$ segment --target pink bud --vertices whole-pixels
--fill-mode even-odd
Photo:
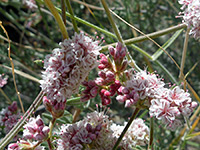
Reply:
[[[96,86],[94,87],[90,90],[90,93],[93,98],[94,97],[97,95],[98,91],[98,87]]]
[[[91,140],[95,140],[96,139],[96,135],[91,133],[89,133],[89,137]]]
[[[86,126],[86,130],[89,132],[93,131],[92,130],[92,128],[91,124],[88,123]]]
[[[114,47],[110,46],[109,45],[108,49],[110,53],[110,55],[114,57],[115,53],[115,51]]]
[[[8,150],[20,150],[20,148],[18,144],[19,143],[12,143],[8,145]]]
[[[104,96],[108,97],[109,95],[110,97],[110,92],[109,91],[105,91],[104,94]]]
[[[44,126],[44,124],[41,118],[37,118],[36,120],[36,124],[39,126]]]

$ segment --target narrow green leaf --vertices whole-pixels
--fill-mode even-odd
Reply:
[[[178,37],[183,30],[183,29],[176,31],[174,35],[161,47],[165,50],[178,38]],[[164,52],[160,47],[152,56],[153,61],[157,60],[157,58]]]

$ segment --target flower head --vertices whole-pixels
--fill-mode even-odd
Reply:
[[[190,99],[190,94],[179,88],[181,87],[177,86],[172,89],[162,88],[160,91],[160,97],[154,98],[156,99],[151,100],[151,105],[149,109],[150,110],[149,113],[151,117],[155,116],[157,119],[162,121],[162,123],[166,125],[168,129],[174,130],[178,127],[182,125],[181,116],[181,115],[185,117],[189,117],[193,111],[197,104],[196,102],[192,102],[191,97]]]
[[[179,0],[179,3],[182,5],[184,5],[180,8],[184,10],[184,12],[179,13],[184,15],[181,17],[183,18],[183,22],[186,23],[189,28],[191,28],[190,33],[190,35],[193,35],[195,39],[199,39],[200,35],[200,0]]]
[[[11,105],[6,108],[1,110],[0,115],[0,125],[5,127],[4,128],[5,133],[8,133],[18,121],[21,117],[21,113],[17,108],[17,103],[15,100]]]
[[[97,66],[97,56],[101,47],[99,46],[97,41],[93,41],[90,37],[86,36],[82,33],[78,34],[75,33],[75,36],[70,39],[66,39],[62,42],[60,44],[61,48],[58,48],[54,49],[52,54],[46,56],[45,60],[44,61],[44,67],[45,71],[44,71],[42,76],[43,78],[40,83],[43,90],[43,91],[47,93],[47,97],[48,99],[53,101],[55,100],[59,102],[64,101],[68,98],[70,98],[73,93],[77,93],[79,89],[80,84],[83,82],[93,68]]]
[[[45,126],[41,118],[39,117],[41,116],[37,116],[37,118],[30,118],[28,123],[24,125],[24,129],[25,129],[23,132],[23,137],[25,137],[27,139],[33,139],[39,141],[43,140],[43,139],[47,138],[49,131],[50,130],[49,127]]]

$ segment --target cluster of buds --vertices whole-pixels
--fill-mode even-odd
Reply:
[[[43,98],[43,103],[46,109],[47,110],[51,113],[54,118],[59,118],[63,115],[65,108],[66,104],[66,100],[59,102],[55,100],[51,101],[53,100],[46,99],[48,98],[45,96]]]
[[[117,139],[120,135],[122,131],[125,126],[120,126],[115,124],[110,121],[108,116],[101,112],[100,113],[95,111],[95,112],[87,114],[87,116],[82,120],[74,124],[68,125],[63,125],[61,128],[61,132],[57,134],[59,134],[61,138],[58,141],[58,149],[67,149],[71,150],[76,149],[83,149],[83,148],[87,150],[92,149],[100,150],[105,149],[112,149]],[[137,145],[144,145],[148,142],[149,132],[149,128],[145,125],[143,120],[141,119],[135,119],[132,124],[131,127],[125,135],[122,141],[119,146],[124,150],[128,150],[136,146]]]
[[[28,123],[24,125],[23,136],[23,137],[27,139],[31,139],[39,141],[41,141],[47,138],[48,136],[49,130],[50,130],[48,126],[45,126],[45,125],[42,120],[40,116],[37,116],[37,118],[30,118]]]
[[[6,108],[1,110],[0,115],[0,125],[4,127],[5,134],[6,132],[7,134],[18,121],[21,117],[21,114],[17,107],[17,103],[15,100],[11,105]]]
[[[127,60],[123,59],[126,55],[126,48],[124,48],[121,42],[117,43],[116,48],[115,48],[111,46],[108,48],[111,56],[112,56],[112,59],[111,59],[107,56],[103,54],[100,54],[100,58],[98,67],[100,70],[98,74],[100,76],[93,81],[85,82],[84,81],[83,85],[86,86],[86,90],[83,91],[81,100],[84,101],[88,100],[96,96],[98,90],[98,92],[101,98],[103,106],[104,105],[109,105],[111,102],[111,96],[114,96],[117,91],[118,93],[118,88],[121,86],[120,81],[120,77],[124,75],[123,74],[125,70],[127,67]],[[90,83],[92,83],[92,87],[91,85]]]
[[[8,150],[32,150],[30,149],[39,150],[44,150],[46,149],[42,146],[37,146],[36,148],[37,143],[36,142],[32,142],[32,143],[27,141],[21,140],[16,143],[12,143],[8,145]]]
[[[22,1],[25,6],[31,10],[33,10],[37,7],[36,4],[35,0],[24,0]]]
[[[0,74],[0,88],[1,88],[5,85],[7,84],[8,77],[7,76],[3,78],[4,74]]]
[[[200,0],[179,0],[179,3],[184,6],[182,6],[181,9],[185,11],[184,12],[180,12],[180,15],[183,14],[183,16],[179,16],[177,17],[181,17],[183,18],[183,22],[189,27],[187,28],[191,28],[190,33],[190,35],[193,35],[195,39],[199,39],[200,35],[200,20],[199,16],[200,12]]]
[[[23,133],[23,138],[28,139],[26,140],[20,140],[16,142],[18,143],[12,143],[8,145],[8,150],[33,150],[31,149],[38,150],[42,150],[46,149],[42,146],[40,146],[40,143],[44,140],[48,138],[48,134],[50,130],[49,127],[45,126],[40,116],[37,116],[37,118],[30,118],[28,122],[25,124],[23,128],[24,128]],[[33,141],[34,140],[36,141]]]

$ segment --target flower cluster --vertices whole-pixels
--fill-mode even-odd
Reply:
[[[48,137],[48,134],[50,130],[49,127],[45,126],[40,116],[37,116],[37,118],[30,118],[28,122],[24,125],[23,136],[23,137],[28,140],[20,140],[16,142],[18,143],[12,143],[8,145],[8,150],[28,150],[32,149],[37,150],[44,150],[44,147],[39,145],[41,144],[40,143]],[[32,141],[35,140],[37,141]]]
[[[120,75],[124,72],[126,68],[128,63],[127,62],[124,58],[126,54],[126,49],[127,48],[123,47],[122,43],[118,42],[116,46],[116,48],[112,47],[112,46],[108,48],[113,60],[112,60],[107,56],[103,54],[100,54],[100,59],[98,67],[100,70],[98,74],[100,76],[93,81],[85,82],[83,84],[86,88],[82,93],[83,96],[82,96],[81,100],[84,101],[88,100],[94,97],[99,93],[100,97],[101,97],[102,103],[103,105],[107,105],[111,103],[111,99],[110,97],[115,95],[116,92],[118,92],[118,89],[121,85],[119,79]]]
[[[101,50],[101,47],[99,46],[97,41],[93,41],[90,37],[87,36],[82,33],[78,34],[75,33],[75,36],[72,37],[72,39],[65,39],[63,43],[62,41],[60,44],[61,48],[57,48],[53,50],[52,54],[46,56],[45,60],[44,61],[44,67],[45,71],[43,73],[41,83],[42,90],[47,94],[47,98],[52,101],[62,102],[66,101],[66,98],[70,98],[72,94],[73,93],[77,93],[79,89],[80,84],[83,82],[88,75],[91,70],[96,66],[97,66],[97,55],[99,54],[99,50]]]
[[[47,111],[48,110],[54,118],[58,118],[62,116],[64,112],[66,104],[66,100],[64,101],[59,102],[55,100],[53,101],[52,101],[46,98],[48,97],[44,96],[43,99],[43,103]]]
[[[118,89],[118,95],[115,99],[122,103],[125,103],[125,107],[130,107],[130,106],[149,109],[149,113],[151,117],[155,116],[157,119],[162,120],[162,123],[166,125],[168,129],[174,130],[179,126],[181,126],[181,118],[184,117],[189,117],[197,105],[197,103],[192,101],[189,93],[183,90],[178,86],[174,87],[173,89],[169,89],[164,87],[165,84],[160,77],[159,79],[156,74],[150,73],[146,73],[146,71],[141,71],[132,75],[130,79],[126,80],[122,86]]]
[[[7,84],[7,81],[8,77],[7,76],[3,78],[4,74],[0,74],[0,88],[4,87],[3,86]]]
[[[183,22],[185,22],[190,29],[191,27],[190,34],[194,36],[195,39],[198,39],[200,36],[200,0],[179,0],[179,2],[182,6],[183,5],[181,9],[185,11],[180,13],[181,14],[183,14]]]
[[[122,131],[124,127],[125,126],[120,126],[113,123],[109,120],[107,115],[104,115],[102,111],[99,113],[95,111],[95,112],[87,114],[87,116],[82,120],[74,124],[68,125],[63,125],[61,128],[61,132],[58,134],[62,137],[58,141],[58,150],[65,149],[71,150],[76,149],[83,149],[83,148],[87,150],[91,149],[100,150],[108,149],[112,149],[114,145]],[[131,127],[125,135],[122,142],[121,141],[120,147],[124,150],[128,150],[136,146],[137,145],[144,145],[147,143],[149,134],[149,129],[144,123],[142,119],[137,119],[132,123]]]
[[[158,97],[155,99],[151,100],[151,105],[149,109],[150,111],[149,113],[151,117],[155,116],[157,119],[161,120],[163,124],[166,124],[167,128],[173,130],[182,125],[181,119],[182,115],[184,117],[189,117],[197,105],[197,103],[192,101],[188,92],[186,92],[178,86],[177,86],[172,89],[173,90],[165,88],[164,88],[160,90],[160,97]]]
[[[141,71],[139,72],[138,72],[134,75],[133,75],[131,79],[126,81],[125,84],[118,89],[119,95],[115,98],[120,102],[125,102],[125,107],[129,107],[132,105],[137,105],[138,101],[140,103],[142,102],[138,100],[143,100],[144,106],[145,104],[148,108],[149,107],[151,99],[157,97],[159,94],[158,89],[163,88],[165,84],[162,82],[161,78],[156,78],[158,77],[154,74],[146,73],[146,71]]]
[[[122,143],[123,147],[126,147],[126,149],[131,149],[137,145],[144,146],[148,143],[149,139],[149,133],[150,133],[149,129],[145,124],[143,120],[139,118],[138,118],[134,120],[122,140]],[[127,123],[124,123],[124,126],[122,126],[114,124],[111,125],[111,130],[113,131],[113,135],[117,138],[120,136]]]
[[[5,133],[7,134],[13,127],[18,121],[21,117],[21,113],[20,112],[17,108],[17,103],[15,100],[11,105],[6,108],[1,110],[0,115],[0,126],[3,126],[4,128]]]
[[[24,125],[23,136],[23,137],[27,139],[31,139],[35,140],[40,141],[46,138],[47,138],[49,131],[50,130],[48,126],[45,126],[41,118],[39,117],[41,116],[37,116],[37,118],[30,118],[28,123]]]
[[[32,10],[36,8],[37,6],[34,5],[36,4],[35,0],[23,0],[23,4],[28,7],[28,8]]]

